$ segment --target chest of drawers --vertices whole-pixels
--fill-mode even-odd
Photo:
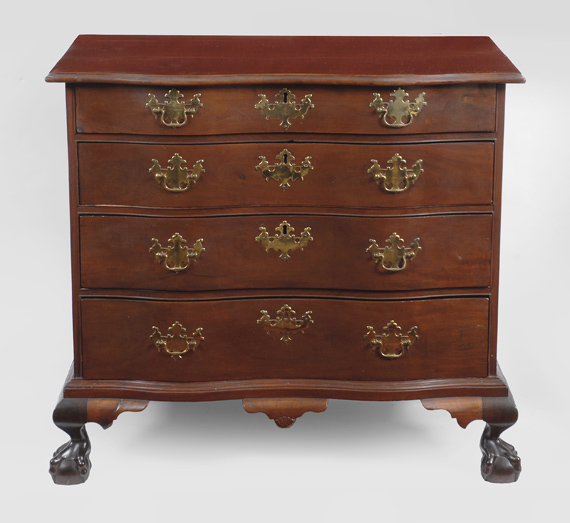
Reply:
[[[66,83],[71,203],[74,334],[74,362],[53,415],[56,425],[69,434],[71,440],[55,452],[50,471],[56,484],[84,483],[90,473],[90,445],[84,424],[92,421],[108,428],[121,412],[143,410],[150,400],[191,401],[242,399],[247,412],[264,412],[283,429],[306,412],[323,412],[329,398],[363,400],[421,400],[427,409],[447,409],[463,427],[477,418],[487,422],[481,441],[483,478],[497,483],[517,480],[521,460],[500,435],[517,420],[517,411],[496,359],[501,184],[505,84],[525,80],[489,38],[91,36],[80,36],[46,79]]]

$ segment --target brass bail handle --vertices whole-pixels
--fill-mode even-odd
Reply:
[[[203,239],[201,238],[196,241],[191,249],[186,245],[187,241],[177,231],[168,241],[171,245],[163,247],[156,238],[152,238],[152,244],[148,251],[154,255],[159,264],[163,263],[166,268],[176,273],[186,269],[191,263],[199,258],[201,253],[205,251],[205,247],[203,247]]]
[[[425,92],[421,92],[414,101],[406,100],[409,95],[404,89],[399,88],[389,95],[392,100],[386,101],[383,100],[380,93],[373,93],[374,100],[368,105],[375,109],[381,120],[386,126],[397,128],[408,126],[414,121],[414,119],[427,104],[425,100]]]
[[[371,254],[376,264],[380,263],[383,269],[390,271],[400,271],[406,268],[408,260],[413,260],[421,250],[420,242],[420,238],[415,238],[409,247],[405,247],[404,239],[394,232],[385,240],[386,246],[381,249],[376,240],[370,239],[370,246],[365,250]]]
[[[149,100],[145,106],[155,118],[167,127],[176,128],[184,126],[188,121],[189,117],[193,118],[199,108],[204,106],[200,99],[201,93],[194,94],[188,103],[183,103],[184,94],[177,89],[172,88],[165,95],[166,101],[160,102],[153,93],[149,93]]]
[[[419,339],[418,326],[413,326],[406,334],[402,334],[402,328],[392,319],[383,329],[382,334],[377,334],[372,326],[367,326],[368,332],[363,336],[370,346],[378,355],[388,359],[396,359],[401,357],[411,347],[414,342]]]
[[[159,352],[164,352],[170,356],[176,361],[180,359],[189,352],[194,352],[199,345],[205,339],[203,335],[203,328],[197,328],[193,334],[188,335],[187,330],[180,322],[176,321],[173,325],[169,327],[166,335],[162,335],[158,327],[154,326],[152,328],[153,330],[149,338],[153,341]]]
[[[167,161],[168,166],[163,169],[158,160],[152,158],[152,165],[149,171],[155,178],[159,185],[161,185],[167,190],[171,192],[181,192],[185,191],[197,183],[201,176],[205,171],[203,166],[204,160],[202,159],[196,161],[191,170],[186,166],[187,162],[181,155],[175,153],[173,157]]]
[[[394,193],[399,193],[404,191],[414,184],[419,177],[424,172],[423,165],[423,160],[419,159],[413,164],[411,168],[406,168],[406,161],[403,157],[396,153],[391,159],[387,161],[388,167],[382,168],[376,159],[371,159],[372,165],[368,170],[368,174],[372,174],[377,184],[387,192]]]

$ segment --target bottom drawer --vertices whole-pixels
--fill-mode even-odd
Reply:
[[[196,301],[158,301],[86,298],[82,300],[82,359],[83,377],[87,379],[116,379],[182,382],[282,378],[392,381],[397,380],[486,377],[487,369],[489,301],[483,297],[404,300],[400,301],[297,298],[280,298]]]

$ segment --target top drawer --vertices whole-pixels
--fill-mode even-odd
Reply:
[[[176,86],[128,86],[92,84],[76,86],[77,133],[107,133],[155,135],[198,135],[280,133],[300,133],[372,134],[389,135],[455,132],[491,132],[495,130],[496,85],[463,84],[451,86],[418,86],[398,88],[393,86],[361,87],[299,85],[277,86],[207,86],[179,88],[184,97],[178,97]],[[174,127],[167,113],[176,107],[179,118]],[[180,103],[186,104],[187,116]]]

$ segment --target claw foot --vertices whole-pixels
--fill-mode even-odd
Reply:
[[[54,483],[61,485],[75,485],[83,483],[88,479],[91,467],[89,456],[91,450],[91,446],[84,427],[79,438],[75,438],[58,448],[50,462],[50,466],[49,471],[53,479]]]
[[[499,435],[502,430],[498,430],[490,425],[487,425],[482,435],[480,447],[483,454],[481,465],[481,472],[482,476],[486,481],[494,483],[507,483],[516,482],[521,472],[521,461],[514,447],[501,439]]]

